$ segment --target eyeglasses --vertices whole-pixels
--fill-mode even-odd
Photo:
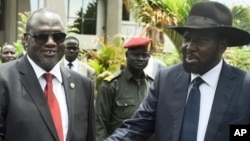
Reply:
[[[65,33],[59,32],[57,33],[50,34],[44,33],[40,33],[32,35],[33,34],[27,33],[27,34],[32,37],[34,38],[35,42],[42,45],[46,43],[47,42],[50,35],[54,38],[53,39],[56,43],[60,43],[64,42],[66,35]]]

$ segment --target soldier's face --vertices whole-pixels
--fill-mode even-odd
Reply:
[[[65,40],[65,59],[70,62],[75,61],[73,60],[77,59],[79,52],[79,44],[76,40],[72,39],[67,39],[69,40]]]
[[[147,66],[149,58],[150,58],[150,54],[146,49],[140,48],[136,48],[132,49],[129,49],[126,53],[127,63],[127,67],[128,67],[134,70],[141,71]]]

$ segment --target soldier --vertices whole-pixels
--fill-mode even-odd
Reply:
[[[151,39],[147,38],[143,38],[133,38],[126,43],[123,47],[127,48],[126,57],[127,60],[126,67],[120,71],[106,78],[103,82],[98,91],[96,103],[96,117],[97,141],[103,141],[107,137],[112,134],[115,129],[119,127],[124,120],[130,118],[143,100],[146,95],[150,85],[153,80],[152,78],[144,73],[143,69],[147,66],[150,55]]]

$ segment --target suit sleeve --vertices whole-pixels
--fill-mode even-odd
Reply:
[[[97,95],[97,91],[96,88],[97,80],[96,71],[92,68],[89,66],[87,66],[88,68],[87,67],[88,71],[87,73],[89,74],[87,74],[88,76],[92,81],[94,85],[94,101]]]
[[[87,65],[86,68],[87,66],[87,76],[95,82],[96,80],[96,71],[91,67]]]
[[[103,141],[108,135],[108,131],[110,119],[112,111],[112,107],[113,99],[114,101],[113,95],[115,92],[115,86],[110,83],[106,81],[103,81],[103,83],[98,90],[98,91],[95,108],[96,108],[96,140],[99,141]]]
[[[144,101],[139,107],[131,119],[129,119],[125,120],[120,128],[116,129],[114,133],[112,135],[105,139],[105,141],[145,141],[154,133],[155,121],[156,110],[157,106],[158,94],[158,87],[157,89],[159,78],[161,78],[157,76],[154,82],[151,86],[148,95]]]
[[[1,78],[3,78],[0,73],[0,141],[3,141],[4,140],[5,132],[5,120],[7,104],[7,92],[5,88],[4,87],[4,81],[3,83]]]
[[[95,119],[94,112],[95,114],[94,107],[94,86],[92,82],[89,84],[91,84],[90,87],[91,92],[89,94],[89,110],[88,115],[89,113],[88,123],[88,127],[89,125],[88,130],[89,128],[88,133],[88,137],[87,141],[95,141],[95,121],[94,117]]]

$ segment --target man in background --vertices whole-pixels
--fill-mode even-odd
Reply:
[[[75,71],[91,79],[95,84],[96,80],[96,73],[94,69],[87,64],[79,60],[78,59],[79,51],[80,53],[79,41],[76,37],[72,36],[67,36],[65,40],[65,57],[61,63],[61,65],[62,65]]]
[[[150,76],[151,76],[154,80],[159,70],[165,68],[166,66],[166,64],[162,61],[156,58],[152,55],[151,55],[149,59],[148,64],[144,70],[144,72]]]
[[[147,94],[147,92],[153,80],[152,78],[144,73],[143,69],[147,66],[150,55],[151,39],[147,38],[131,38],[123,47],[127,48],[126,57],[126,64],[125,68],[116,73],[105,78],[103,82],[98,90],[98,93],[96,101],[96,123],[97,137],[97,141],[103,141],[107,137],[112,134],[115,129],[119,127],[124,120],[130,118],[143,100]]]
[[[16,59],[16,48],[12,45],[8,44],[4,44],[1,49],[1,51],[0,58],[2,63],[5,63]]]
[[[164,33],[156,27],[154,26],[150,26],[148,23],[144,28],[140,36],[142,37],[146,37],[151,39],[152,40],[150,52],[151,56],[150,56],[148,64],[144,70],[144,72],[150,76],[155,79],[156,75],[160,69],[165,68],[166,66],[166,64],[161,60],[157,58],[153,55],[154,53],[159,54],[163,53],[161,49],[163,48],[165,40],[164,39]]]

